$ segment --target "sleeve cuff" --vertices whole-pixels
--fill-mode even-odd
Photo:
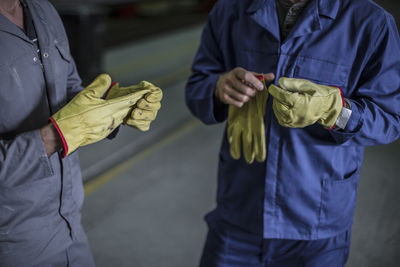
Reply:
[[[50,117],[49,120],[53,125],[57,131],[62,141],[63,145],[63,149],[62,158],[65,158],[68,154],[68,145],[63,134],[57,123],[53,118],[54,117]]]
[[[330,132],[332,136],[338,144],[342,144],[344,143],[355,136],[359,131],[362,126],[362,119],[361,115],[362,111],[361,107],[357,106],[357,102],[348,99],[351,103],[351,110],[352,112],[350,117],[344,129],[330,131]]]
[[[361,109],[356,102],[349,99],[346,100],[350,103],[351,109],[351,116],[350,116],[344,129],[345,132],[356,132],[360,128],[362,124],[361,113],[362,110]]]

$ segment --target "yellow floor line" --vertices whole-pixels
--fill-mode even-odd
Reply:
[[[195,119],[192,119],[186,123],[176,130],[164,138],[123,162],[119,164],[107,171],[103,174],[85,183],[85,195],[87,196],[91,194],[107,183],[113,180],[118,177],[118,175],[124,172],[133,167],[141,161],[150,156],[167,145],[170,144],[178,139],[191,132],[201,125],[199,121]]]

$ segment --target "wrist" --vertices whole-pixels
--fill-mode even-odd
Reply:
[[[339,116],[335,124],[335,128],[333,129],[341,129],[341,130],[345,129],[346,126],[349,120],[352,113],[351,107],[351,103],[348,99],[344,98],[343,97],[344,102],[344,106],[343,106]]]
[[[58,133],[52,124],[51,123],[47,125],[40,129],[40,133],[47,155],[49,156],[51,155],[62,148],[62,142],[60,137]]]

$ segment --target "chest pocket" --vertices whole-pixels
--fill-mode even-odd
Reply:
[[[68,68],[69,64],[71,61],[71,57],[68,51],[67,52],[66,44],[62,43],[59,42],[55,40],[53,49],[54,56],[52,59],[52,65],[55,72],[56,78],[58,81],[64,84],[66,83],[68,72],[69,74]]]
[[[331,86],[335,86],[340,87],[345,94],[348,81],[348,77],[350,69],[350,67],[326,61],[319,59],[303,57],[298,57],[295,64],[294,71],[294,77],[297,78],[306,79],[316,83]]]

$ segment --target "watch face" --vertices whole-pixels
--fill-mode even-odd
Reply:
[[[351,109],[349,109],[345,107],[343,107],[341,112],[337,120],[336,125],[338,127],[341,129],[345,129],[346,125],[350,118],[352,112]]]

